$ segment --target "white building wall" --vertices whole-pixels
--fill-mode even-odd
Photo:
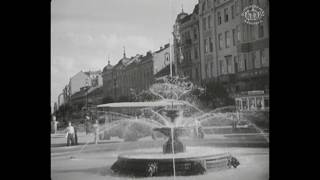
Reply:
[[[83,72],[81,71],[79,72],[70,79],[70,81],[71,95],[72,95],[77,92],[81,90],[79,89],[88,85],[89,86],[91,86],[91,80],[89,80],[89,77]],[[87,84],[86,85],[86,80],[89,83]]]
[[[153,53],[153,74],[155,74],[164,68],[168,65],[170,64],[170,46],[166,48],[165,48],[159,52],[157,53]]]

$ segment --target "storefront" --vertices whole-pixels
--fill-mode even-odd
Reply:
[[[246,91],[248,92],[243,92],[235,96],[235,100],[236,108],[238,111],[269,111],[269,94],[264,91]]]

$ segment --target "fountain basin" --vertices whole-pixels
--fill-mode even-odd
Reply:
[[[137,177],[154,176],[173,176],[173,159],[174,157],[175,165],[176,175],[180,176],[185,175],[194,175],[206,173],[205,172],[210,169],[216,169],[227,168],[231,167],[230,165],[230,161],[233,157],[228,153],[213,148],[205,147],[187,147],[186,152],[182,152],[177,154],[163,154],[162,150],[156,149],[143,149],[128,153],[124,153],[119,155],[117,161],[113,164],[111,168],[113,172],[125,175],[133,176]]]

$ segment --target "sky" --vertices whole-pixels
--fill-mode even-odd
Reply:
[[[198,0],[52,0],[51,5],[51,102],[52,108],[63,88],[69,83],[69,79],[79,71],[96,70],[102,70],[109,60],[112,65],[116,64],[123,56],[124,46],[128,58],[137,54],[146,54],[147,50],[155,51],[168,42],[171,37],[172,29],[177,14],[181,12],[182,6],[185,13],[191,13]]]

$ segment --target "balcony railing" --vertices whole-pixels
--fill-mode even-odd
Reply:
[[[233,82],[235,79],[235,74],[223,74],[225,75],[220,75],[218,78],[219,81],[223,83],[226,82]]]
[[[260,69],[255,69],[242,72],[237,73],[236,75],[236,79],[247,79],[255,77],[259,77],[264,76],[269,74],[269,68],[258,68]]]

